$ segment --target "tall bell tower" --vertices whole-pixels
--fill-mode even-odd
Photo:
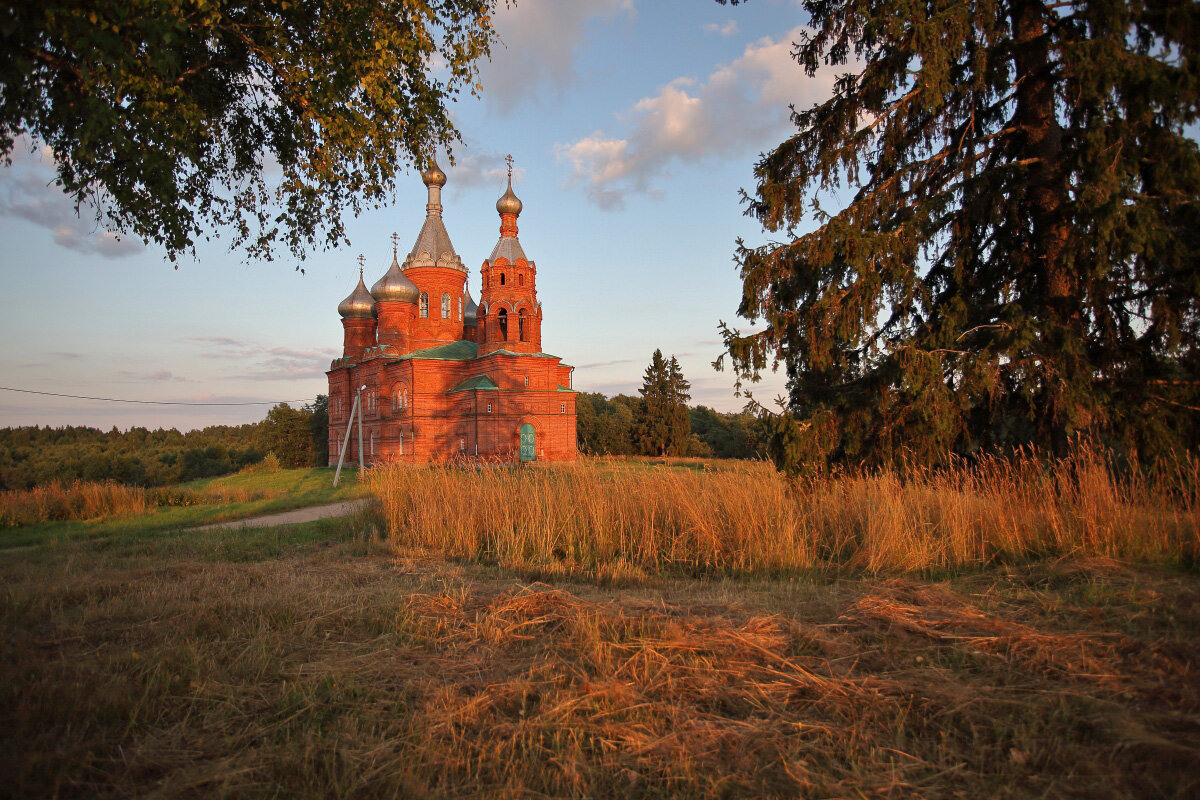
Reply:
[[[512,155],[505,157],[508,164],[508,187],[495,205],[500,218],[500,237],[491,254],[482,264],[482,289],[478,317],[480,332],[479,355],[501,350],[522,353],[541,353],[541,329],[542,311],[536,295],[536,265],[526,257],[518,238],[517,219],[524,206],[512,189]]]

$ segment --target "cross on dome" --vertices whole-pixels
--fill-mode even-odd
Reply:
[[[521,202],[513,192],[512,187],[513,157],[509,154],[504,158],[508,168],[508,183],[506,191],[497,202],[496,206],[497,212],[501,214],[503,219],[504,215],[519,215],[523,206]],[[502,233],[506,233],[509,229],[502,226]],[[512,228],[511,235],[516,236],[516,229]]]

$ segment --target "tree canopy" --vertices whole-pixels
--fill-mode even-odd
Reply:
[[[446,104],[465,87],[475,91],[476,62],[490,51],[495,0],[11,0],[0,7],[0,154],[8,158],[24,134],[52,149],[61,187],[77,204],[95,207],[99,221],[163,247],[172,260],[220,227],[233,230],[233,245],[257,257],[270,257],[282,244],[299,258],[313,245],[333,246],[345,238],[341,212],[379,205],[390,197],[397,171],[414,162],[423,166],[436,147],[446,147],[457,137]]]
[[[310,405],[295,410],[286,403],[280,403],[270,409],[265,418],[257,427],[256,445],[261,452],[274,454],[281,465],[287,468],[299,468],[313,466],[316,459],[315,451],[327,451],[328,442],[321,442],[318,450],[313,422],[314,410]]]
[[[905,451],[924,460],[1030,444],[1061,453],[1074,436],[1085,435],[1146,454],[1196,446],[1200,395],[1200,151],[1184,127],[1196,123],[1200,90],[1200,4],[1185,1],[1011,0],[805,0],[810,26],[793,56],[810,77],[823,67],[843,70],[828,101],[792,113],[797,132],[760,160],[748,209],[772,236],[765,246],[737,245],[743,288],[740,314],[768,325],[758,333],[725,330],[728,352],[741,380],[782,362],[789,378],[788,412],[775,418],[772,451],[780,465],[877,460]],[[853,197],[837,209],[826,198],[848,188]]]

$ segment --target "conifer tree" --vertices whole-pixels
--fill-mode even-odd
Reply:
[[[675,357],[665,360],[660,349],[656,349],[645,372],[643,385],[639,390],[641,396],[633,426],[633,436],[636,447],[642,454],[655,456],[682,455],[686,451],[690,434],[690,415],[687,407],[690,385],[683,376],[679,363]]]
[[[752,379],[769,365],[783,363],[789,379],[788,413],[774,418],[773,454],[780,465],[883,459],[903,451],[931,461],[949,454],[1033,444],[1062,454],[1074,435],[1086,434],[1148,455],[1197,445],[1200,372],[1200,150],[1184,128],[1196,122],[1200,90],[1200,4],[1185,1],[1003,0],[805,0],[811,27],[793,54],[810,77],[821,67],[843,70],[828,101],[793,113],[796,132],[756,165],[757,190],[747,209],[776,240],[760,247],[737,246],[743,285],[742,316],[768,323],[762,333],[744,334],[725,328],[726,344],[739,379]],[[829,193],[850,189],[840,211],[820,204]]]

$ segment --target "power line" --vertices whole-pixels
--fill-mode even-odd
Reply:
[[[85,396],[22,389],[0,386],[0,390],[46,396],[109,402],[139,404],[182,406],[237,406],[276,405],[283,402],[298,403],[308,403],[313,399],[279,401],[227,402],[213,402],[207,403],[171,401],[154,401],[112,398]]]

